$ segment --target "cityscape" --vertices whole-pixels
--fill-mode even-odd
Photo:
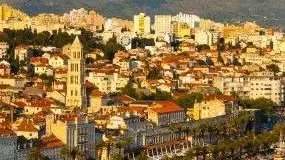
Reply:
[[[222,23],[194,14],[180,12],[176,14],[151,14],[139,12],[130,19],[107,17],[91,9],[77,8],[63,14],[55,13],[42,13],[35,15],[30,15],[13,6],[1,3],[0,8],[0,160],[207,160],[285,160],[285,89],[285,38],[283,30],[259,24],[254,21],[235,23]]]

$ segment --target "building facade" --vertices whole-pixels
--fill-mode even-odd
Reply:
[[[140,13],[139,15],[135,15],[134,18],[134,32],[140,35],[146,35],[150,34],[151,30],[150,29],[150,17],[145,15],[145,13]]]
[[[83,58],[83,47],[78,37],[76,37],[72,45],[71,46],[71,56],[69,60],[68,59],[68,64],[67,85],[66,102],[66,106],[71,107],[85,107],[87,102],[86,95],[86,91],[84,83],[85,83],[84,77],[85,73],[85,62]]]

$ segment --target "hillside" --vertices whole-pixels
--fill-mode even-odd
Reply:
[[[70,9],[83,7],[89,9],[94,9],[100,13],[108,17],[118,17],[131,19],[132,15],[143,11],[150,15],[159,14],[175,14],[181,11],[185,13],[194,13],[202,17],[209,18],[221,22],[255,21],[260,24],[284,28],[285,24],[285,0],[0,0],[1,3],[6,3],[19,8],[31,15],[37,14],[43,12],[61,13],[68,12]]]

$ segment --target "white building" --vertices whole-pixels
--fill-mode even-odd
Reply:
[[[213,84],[213,86],[218,88],[223,94],[227,94],[228,95],[234,92],[243,97],[250,98],[254,99],[263,97],[269,99],[270,99],[278,105],[282,105],[284,102],[285,89],[284,88],[284,81],[283,79],[279,77],[275,77],[266,73],[262,74],[258,74],[247,76],[238,77],[228,76],[220,76],[214,77]]]
[[[154,22],[155,32],[156,34],[161,33],[167,33],[167,34],[171,33],[171,23],[172,19],[171,15],[155,15],[155,24]]]
[[[90,72],[88,78],[87,76],[87,80],[93,83],[97,88],[98,86],[99,91],[106,93],[118,92],[121,89],[119,88],[124,88],[127,84],[129,80],[129,77],[119,76],[119,74],[115,72],[114,73],[96,72]]]
[[[186,23],[192,28],[198,27],[200,22],[200,17],[196,16],[198,15],[190,14],[184,14],[180,12],[180,13],[175,16],[172,17],[172,21],[174,21]]]
[[[213,34],[211,32],[207,31],[199,31],[195,33],[195,40],[198,44],[202,45],[205,44],[211,46],[213,43]]]

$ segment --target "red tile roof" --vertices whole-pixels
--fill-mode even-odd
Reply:
[[[42,138],[42,149],[46,149],[59,148],[63,147],[65,144],[55,136],[54,135],[50,135],[50,136]]]
[[[39,64],[43,65],[48,64],[48,59],[41,57],[32,57],[30,60],[31,64],[35,64],[34,65],[36,64],[41,65]]]
[[[26,120],[24,120],[21,122],[20,123],[17,127],[16,131],[32,132],[38,132],[38,129],[30,122]]]
[[[18,108],[24,108],[26,105],[26,103],[21,101],[15,101],[17,102],[13,102],[13,105],[17,106],[15,107]]]
[[[226,95],[220,94],[222,95],[206,95],[204,98],[205,101],[209,101],[217,99],[218,100],[230,102],[228,101],[234,101],[235,99],[235,97],[230,95]]]
[[[6,89],[10,87],[10,85],[4,84],[0,84],[0,89]]]
[[[156,101],[156,105],[155,103],[152,109],[151,107],[150,110],[152,110],[152,111],[157,113],[160,114],[175,112],[179,112],[185,110],[176,104],[172,102],[168,101],[158,101],[157,103]]]
[[[90,95],[92,97],[102,97],[105,95],[103,93],[98,90],[93,90]]]
[[[11,130],[10,128],[4,128],[6,127],[1,128],[0,126],[0,137],[5,137],[16,136],[16,133]]]
[[[120,95],[122,96],[116,96],[111,99],[115,99],[113,100],[123,102],[127,101],[131,102],[135,101],[135,99],[129,96],[125,95]]]

